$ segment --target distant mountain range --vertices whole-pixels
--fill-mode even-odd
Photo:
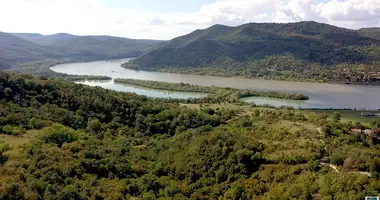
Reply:
[[[88,61],[106,59],[114,59],[140,56],[145,51],[163,41],[151,40],[140,40],[106,36],[79,36],[62,33],[51,35],[46,35],[26,33],[6,33],[0,32],[0,68],[8,68],[17,64],[43,60],[46,59],[68,59],[75,61]]]
[[[286,24],[272,23],[250,23],[235,27],[216,25],[203,30],[197,30],[191,33],[163,43],[132,62],[123,65],[130,68],[148,70],[156,70],[177,72],[225,75],[252,76],[280,76],[289,71],[304,75],[309,72],[310,77],[320,76],[320,74],[312,74],[343,64],[372,64],[380,60],[380,28],[368,28],[357,30],[352,30],[315,22],[299,22]]]

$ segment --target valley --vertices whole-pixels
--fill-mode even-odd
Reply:
[[[0,33],[0,200],[38,200],[47,199],[80,200],[97,199],[166,200],[171,199],[218,200],[327,199],[364,199],[368,196],[380,196],[380,65],[380,28],[366,28],[353,30],[315,22],[305,21],[292,23],[251,23],[235,26],[214,25],[167,41],[134,39],[106,36],[81,36],[63,33],[48,35],[25,33]]]

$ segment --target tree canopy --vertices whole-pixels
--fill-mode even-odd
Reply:
[[[274,109],[253,107],[244,111],[227,108],[219,108],[201,107],[197,109],[188,108],[178,103],[144,97],[129,93],[122,93],[95,87],[91,87],[62,80],[38,78],[27,75],[0,73],[0,200],[26,199],[200,199],[362,199],[366,196],[380,195],[380,151],[378,138],[352,134],[353,124],[330,119],[324,114],[311,113],[305,114],[293,109]],[[328,165],[336,165],[338,173]],[[371,173],[369,177],[358,172]]]

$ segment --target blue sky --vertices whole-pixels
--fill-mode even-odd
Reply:
[[[162,39],[166,40],[217,24],[236,26],[246,23],[255,22],[259,23],[268,22],[284,23],[302,21],[316,21],[353,29],[372,26],[380,27],[380,0],[0,0],[0,31],[9,32],[29,32],[47,34],[59,33],[63,32],[80,35],[107,35],[131,38]]]

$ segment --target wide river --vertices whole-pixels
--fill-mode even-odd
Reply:
[[[307,101],[298,101],[282,100],[266,98],[249,98],[243,100],[260,104],[269,104],[277,106],[283,105],[296,107],[309,108],[343,108],[375,110],[380,109],[380,86],[366,86],[348,85],[332,84],[314,83],[266,80],[235,78],[179,74],[169,73],[153,72],[129,70],[121,67],[122,64],[130,59],[120,59],[122,60],[103,61],[80,63],[61,64],[50,68],[56,72],[77,75],[103,75],[115,78],[127,78],[160,81],[178,83],[180,82],[208,86],[212,85],[224,87],[229,87],[243,89],[290,92],[303,93],[311,98]],[[134,92],[138,94],[154,97],[173,98],[182,98],[199,97],[204,94],[193,93],[173,92],[146,89],[127,85],[116,84],[112,81],[98,81],[84,82],[85,85],[98,86],[119,91]]]

